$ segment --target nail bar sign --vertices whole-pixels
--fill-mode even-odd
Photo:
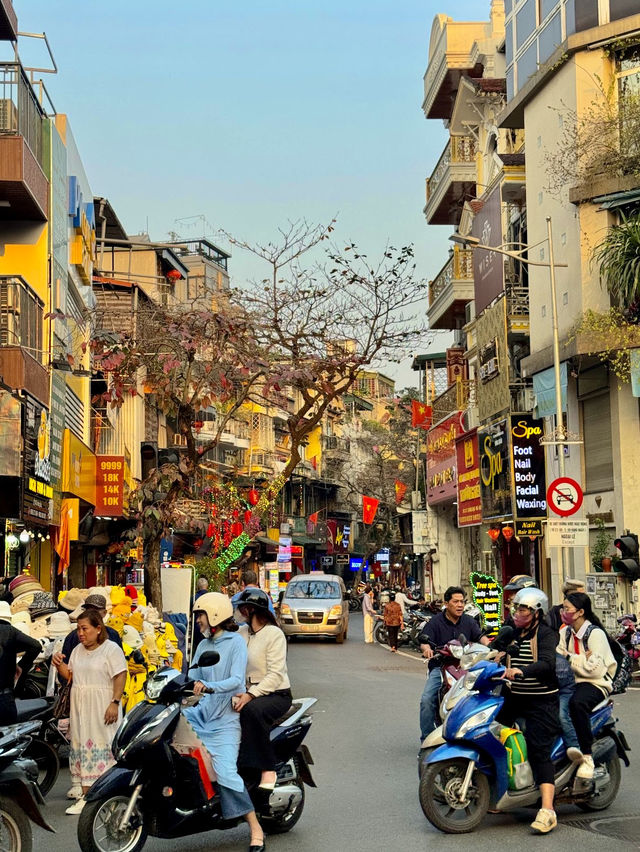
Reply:
[[[516,518],[546,518],[547,514],[545,461],[544,447],[539,443],[543,433],[543,421],[528,415],[514,415],[511,419],[511,446],[513,465],[513,484],[515,501],[514,506]]]

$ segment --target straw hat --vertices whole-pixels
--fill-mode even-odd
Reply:
[[[0,601],[0,620],[5,621],[12,622],[12,617],[11,608],[8,602],[4,601]]]
[[[72,631],[73,627],[68,613],[63,611],[59,611],[52,614],[48,620],[49,622],[49,637],[54,640],[61,638],[65,638]]]
[[[14,615],[20,612],[28,611],[31,604],[36,593],[30,593],[32,594],[21,595],[11,603],[11,611]]]
[[[31,575],[23,574],[13,579],[9,585],[9,590],[13,596],[14,600],[26,594],[33,594],[38,591],[44,591],[43,587],[37,579]]]
[[[59,596],[58,605],[68,612],[72,612],[84,603],[85,597],[79,588],[73,588],[66,592],[64,596]]]
[[[30,636],[32,623],[29,612],[26,609],[13,615],[12,623],[15,628]]]
[[[30,634],[33,639],[40,640],[49,640],[49,626],[46,617],[41,618],[36,618],[32,623],[30,631]]]

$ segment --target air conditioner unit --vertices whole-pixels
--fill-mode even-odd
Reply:
[[[173,439],[173,445],[176,446],[187,447],[187,439],[185,435],[178,434],[174,434]]]
[[[9,132],[18,132],[18,109],[15,103],[10,99],[0,99],[0,131]]]
[[[517,400],[518,411],[523,412],[529,412],[534,408],[536,400],[533,388],[523,388],[518,391]]]

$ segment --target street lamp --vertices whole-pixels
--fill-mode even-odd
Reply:
[[[523,256],[527,252],[541,243],[531,246],[518,243],[507,243],[497,247],[482,244],[478,238],[470,235],[462,235],[456,231],[449,239],[470,249],[478,249],[497,253],[514,259],[526,265],[548,268],[550,275],[552,310],[553,352],[556,412],[556,429],[550,440],[544,440],[540,443],[558,446],[559,450],[558,455],[559,475],[564,478],[565,468],[564,447],[569,443],[581,443],[581,441],[568,441],[563,422],[558,322],[555,269],[560,268],[569,268],[567,263],[555,263],[552,233],[552,220],[549,215],[546,219],[547,227],[547,240],[549,247],[549,262],[535,261]],[[561,552],[561,564],[562,576],[566,576],[566,548],[562,547]],[[511,245],[523,245],[522,248],[512,250],[505,247]]]

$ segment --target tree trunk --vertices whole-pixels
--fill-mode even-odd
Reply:
[[[162,616],[163,607],[161,577],[161,545],[162,533],[157,533],[148,541],[147,548],[147,555],[146,574],[150,596],[149,603],[153,605]]]

